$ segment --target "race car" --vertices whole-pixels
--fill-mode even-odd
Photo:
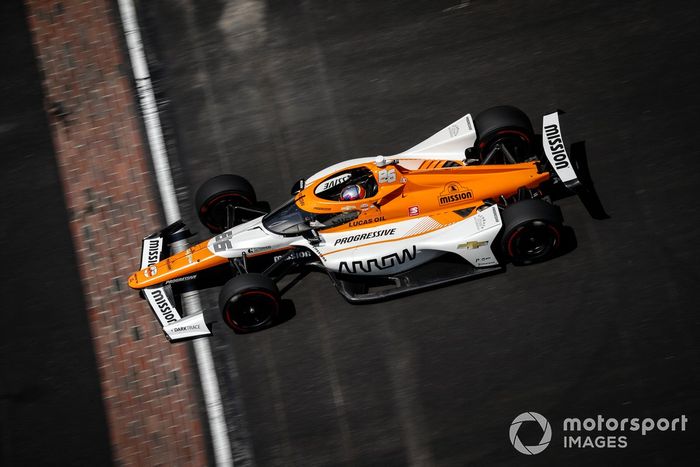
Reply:
[[[172,341],[211,335],[211,325],[202,312],[183,317],[177,304],[183,291],[222,285],[219,300],[223,321],[236,333],[248,333],[268,328],[280,322],[282,295],[312,270],[326,273],[339,293],[351,303],[371,302],[504,270],[506,264],[526,265],[551,259],[565,251],[566,230],[560,208],[552,201],[577,192],[595,218],[606,216],[592,209],[593,187],[578,174],[580,165],[564,144],[558,111],[544,115],[539,138],[526,114],[513,106],[498,106],[472,117],[469,113],[412,148],[394,155],[359,158],[337,163],[293,184],[290,200],[275,210],[258,200],[253,186],[240,175],[226,174],[209,179],[197,191],[195,201],[199,219],[214,237],[170,255],[170,249],[192,235],[180,221],[143,239],[140,270],[128,277],[129,287],[140,290],[160,322],[167,338]]]

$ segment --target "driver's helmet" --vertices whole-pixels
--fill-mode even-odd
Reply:
[[[341,201],[352,201],[364,198],[366,193],[364,188],[360,185],[354,184],[355,185],[350,185],[346,187],[341,191],[340,198]]]

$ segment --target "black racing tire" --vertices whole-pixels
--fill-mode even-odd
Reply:
[[[562,226],[563,218],[559,207],[539,199],[528,199],[510,205],[502,211],[502,218],[504,226],[501,241],[501,247],[505,256],[515,265],[526,265],[545,261],[557,255],[562,243]]]
[[[255,332],[269,327],[275,324],[279,316],[281,300],[279,291],[274,281],[268,277],[257,273],[240,274],[232,278],[222,287],[219,297],[219,303],[224,322],[235,332],[241,334]]]
[[[477,134],[477,139],[475,146],[482,162],[498,144],[504,145],[512,156],[516,163],[523,162],[530,158],[533,154],[534,143],[535,139],[533,128],[530,120],[524,112],[514,106],[496,106],[488,109],[478,114],[474,119],[474,123]],[[502,155],[492,158],[491,163],[508,163],[507,159]]]
[[[198,216],[203,225],[209,229],[214,235],[226,230],[227,206],[237,206],[252,207],[256,202],[256,194],[251,184],[243,177],[231,174],[224,174],[212,178],[203,183],[196,192],[195,200]]]

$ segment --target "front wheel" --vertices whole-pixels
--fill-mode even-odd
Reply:
[[[506,207],[502,214],[504,227],[501,243],[502,251],[515,265],[525,265],[545,261],[555,256],[561,247],[562,217],[560,209],[556,206],[539,199],[530,199],[521,201]]]
[[[213,234],[218,234],[231,227],[232,213],[231,209],[236,206],[251,207],[256,203],[256,194],[251,184],[243,177],[231,174],[224,174],[209,179],[200,186],[195,195],[195,202],[199,219]]]
[[[268,277],[258,273],[249,273],[237,276],[228,281],[221,290],[219,298],[219,303],[222,313],[224,322],[236,333],[248,333],[258,331],[272,326],[278,318],[280,307],[280,294],[274,281]]]

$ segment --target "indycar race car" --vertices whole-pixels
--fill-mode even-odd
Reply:
[[[503,270],[507,263],[522,265],[543,261],[562,254],[565,230],[561,210],[552,201],[577,192],[594,217],[605,217],[591,209],[592,186],[581,178],[577,157],[571,157],[562,137],[558,111],[544,116],[541,139],[535,135],[529,118],[515,107],[499,106],[486,110],[474,118],[467,114],[418,145],[396,155],[354,159],[338,163],[294,184],[290,201],[271,211],[265,202],[259,202],[249,181],[235,174],[220,175],[204,183],[195,194],[198,216],[214,237],[170,255],[170,249],[192,235],[180,221],[144,238],[140,269],[128,278],[129,287],[140,290],[162,325],[167,338],[172,341],[210,335],[211,326],[202,313],[182,317],[177,305],[183,291],[222,285],[219,298],[223,321],[238,334],[266,329],[280,321],[281,296],[310,271],[325,271],[339,293],[351,303],[370,302]]]

